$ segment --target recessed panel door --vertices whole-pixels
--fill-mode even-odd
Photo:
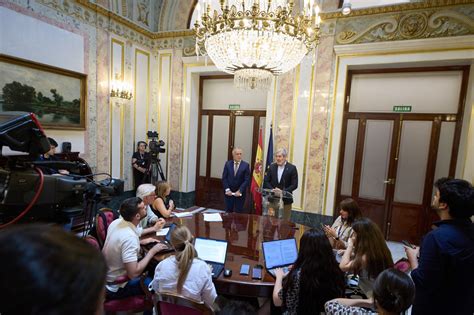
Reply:
[[[395,124],[394,120],[384,119],[362,119],[360,122],[361,126],[360,131],[358,151],[360,158],[356,160],[356,182],[353,188],[353,194],[356,195],[360,206],[363,210],[364,215],[370,218],[380,226],[384,225],[390,192],[388,186],[392,180],[389,173],[390,169],[390,157],[392,153],[392,144]]]

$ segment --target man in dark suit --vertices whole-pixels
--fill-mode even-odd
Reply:
[[[250,168],[248,163],[242,160],[242,149],[235,147],[232,152],[233,160],[226,161],[224,168],[222,177],[223,187],[225,191],[226,212],[231,212],[235,211],[240,213],[243,212],[243,208],[247,188],[250,182]]]
[[[287,149],[279,149],[275,155],[276,163],[271,164],[265,175],[263,188],[272,189],[272,190],[276,197],[279,197],[283,191],[291,193],[298,188],[298,175],[296,167],[288,162],[287,161]],[[289,220],[291,216],[291,211],[293,200],[293,198],[283,198],[284,210],[282,219]],[[270,200],[270,208],[272,205],[274,209],[278,209],[278,205],[274,204],[280,200]]]

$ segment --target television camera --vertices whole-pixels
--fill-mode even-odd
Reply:
[[[81,221],[83,225],[92,224],[97,205],[101,202],[106,202],[112,196],[123,192],[123,181],[110,178],[100,181],[93,181],[94,175],[75,175],[86,165],[80,162],[58,161],[37,161],[38,156],[50,150],[50,144],[43,129],[33,113],[15,112],[1,112],[0,117],[0,154],[4,145],[15,151],[25,152],[29,155],[9,156],[0,156],[0,228],[17,222],[44,221],[62,224],[71,224],[74,220]],[[44,174],[44,169],[67,169],[71,175],[52,175]]]
[[[160,176],[162,181],[167,181],[161,165],[161,159],[159,159],[159,153],[165,153],[166,149],[164,148],[165,142],[162,140],[156,140],[160,137],[157,131],[147,131],[147,138],[151,139],[148,144],[149,152],[149,167],[145,175],[145,181],[148,180],[154,185],[158,180]]]
[[[156,131],[148,131],[147,134],[147,139],[151,139],[148,144],[149,152],[152,160],[153,159],[158,159],[159,152],[160,153],[165,153],[166,149],[162,147],[166,144],[163,140],[157,140],[159,136],[158,132]]]

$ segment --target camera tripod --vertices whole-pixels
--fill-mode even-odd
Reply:
[[[157,159],[151,159],[150,164],[146,172],[145,171],[144,181],[142,182],[148,182],[148,180],[151,184],[155,185],[156,183],[159,179],[160,176],[162,181],[166,181],[166,178],[164,174],[163,169],[161,165],[161,161],[158,157]]]

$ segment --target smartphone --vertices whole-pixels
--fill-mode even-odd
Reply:
[[[410,248],[415,249],[416,247],[407,241],[406,240],[402,240],[402,243],[406,246]]]
[[[257,265],[253,267],[252,274],[252,279],[261,280],[262,278],[262,266]]]
[[[241,267],[240,271],[240,275],[249,275],[250,267],[248,264],[242,264]]]

